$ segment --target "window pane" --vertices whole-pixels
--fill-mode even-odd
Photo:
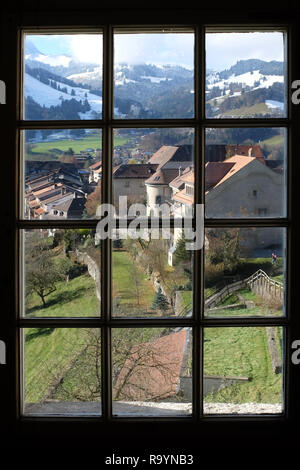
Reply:
[[[24,414],[69,415],[101,415],[101,339],[100,330],[87,328],[51,328],[27,328],[23,330],[25,359],[24,364]]]
[[[114,96],[115,118],[129,119],[170,118],[194,118],[194,33],[168,33],[164,32],[154,33],[145,33],[141,31],[136,33],[122,34],[118,32],[114,35]]]
[[[86,129],[52,130],[28,130],[23,132],[24,176],[24,217],[28,219],[57,220],[94,218],[96,214],[96,209],[100,203],[102,160],[102,131]]]
[[[100,244],[91,229],[42,229],[40,230],[26,230],[22,232],[23,238],[24,268],[24,313],[26,317],[91,317],[100,315]]]
[[[194,130],[190,128],[163,129],[154,128],[150,129],[114,129],[113,183],[113,193],[114,203],[118,213],[121,201],[120,196],[126,196],[128,209],[132,204],[144,204],[144,215],[155,214],[160,204],[168,204],[171,215],[184,215],[190,209],[193,202],[194,184]]]
[[[25,119],[32,120],[65,120],[98,119],[102,117],[102,34],[26,34],[24,38],[24,57],[23,61],[24,73],[24,109]]]
[[[180,329],[162,328],[132,328],[128,329],[114,329],[112,336],[113,390],[113,414],[128,416],[178,416],[191,414],[192,388],[192,335],[190,329],[184,328]]]
[[[206,37],[206,116],[210,118],[273,118],[286,117],[287,98],[286,89],[286,76],[285,33],[279,31],[267,32],[207,32]]]
[[[248,317],[281,316],[285,314],[286,241],[286,229],[269,227],[262,228],[232,228],[224,229],[220,228],[206,229],[205,234],[205,315],[211,317]]]
[[[188,250],[182,230],[178,229],[172,230],[164,230],[154,229],[149,233],[146,229],[134,235],[130,231],[128,237],[113,240],[113,315],[119,317],[130,317],[145,318],[149,317],[192,316],[193,300],[193,290],[192,251]]]
[[[283,366],[284,332],[282,327],[225,327],[221,328],[205,328],[204,341],[204,376],[203,380],[204,414],[265,414],[282,413],[284,404],[282,396],[283,390]]]
[[[282,128],[207,128],[206,133],[206,162],[205,169],[206,213],[207,217],[231,218],[236,217],[246,218],[251,217],[282,217],[286,215],[286,131]]]

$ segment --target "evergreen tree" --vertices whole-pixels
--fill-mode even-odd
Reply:
[[[152,309],[157,309],[161,311],[166,311],[169,307],[169,303],[166,296],[163,294],[161,288],[159,287],[158,291],[156,291],[152,305]]]
[[[174,253],[174,258],[175,264],[179,264],[178,263],[190,260],[191,254],[191,252],[187,250],[186,249],[186,240],[183,234],[182,234],[181,238],[178,241],[176,245],[176,249]]]

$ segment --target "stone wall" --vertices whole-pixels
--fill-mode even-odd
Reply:
[[[248,377],[232,377],[212,376],[204,375],[203,386],[203,393],[204,397],[208,395],[213,392],[217,392],[222,389],[238,383],[243,383],[248,381]],[[180,379],[180,389],[181,395],[185,400],[192,401],[192,390],[193,392],[192,377],[190,376],[181,376]]]
[[[99,301],[100,301],[101,297],[100,284],[100,269],[95,260],[90,256],[86,253],[80,252],[77,249],[73,254],[76,258],[78,262],[86,265],[87,266],[89,275],[93,278],[95,282],[96,294]]]

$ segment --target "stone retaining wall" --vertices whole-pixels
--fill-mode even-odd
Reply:
[[[101,300],[100,281],[100,269],[95,260],[90,256],[86,253],[75,250],[77,251],[71,253],[75,256],[75,257],[79,263],[85,264],[87,266],[89,275],[93,278],[95,282],[96,294],[99,301]]]

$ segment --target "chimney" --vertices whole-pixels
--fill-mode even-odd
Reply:
[[[251,147],[250,149],[249,147],[248,154],[249,157],[253,157],[253,151],[252,153],[253,148]]]
[[[182,174],[182,168],[180,165],[178,175],[179,176],[183,175]]]

